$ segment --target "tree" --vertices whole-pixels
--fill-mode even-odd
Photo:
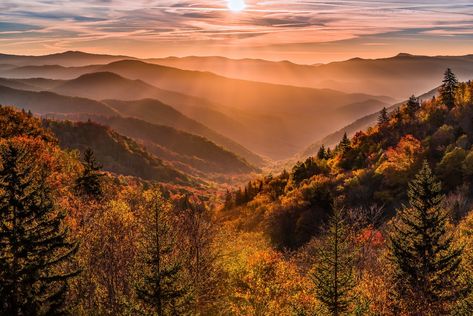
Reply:
[[[413,117],[420,107],[419,99],[412,95],[409,99],[406,104],[407,111],[409,115],[409,116]]]
[[[78,249],[78,244],[69,240],[69,230],[64,224],[65,213],[57,208],[54,204],[51,190],[47,183],[49,168],[44,164],[45,144],[37,139],[19,137],[0,141],[0,315],[58,315],[64,312],[66,295],[69,280],[78,274],[77,270],[67,269],[66,265],[71,263],[71,259]]]
[[[351,299],[351,291],[354,286],[352,271],[353,265],[353,249],[350,242],[348,225],[342,216],[341,210],[335,207],[333,214],[330,219],[326,235],[317,251],[317,262],[312,277],[315,286],[317,298],[326,306],[331,315],[341,315],[348,311],[349,306]]]
[[[144,228],[142,237],[144,256],[142,279],[137,287],[137,296],[144,303],[145,307],[160,316],[165,315],[177,315],[182,313],[187,294],[187,290],[182,283],[182,266],[176,248],[176,231],[173,227],[175,223],[171,215],[171,206],[163,199],[159,189],[155,187],[145,193],[146,203],[143,216],[143,224]]]
[[[96,199],[100,199],[103,195],[101,184],[101,178],[103,175],[99,172],[102,167],[97,161],[93,152],[90,148],[87,148],[84,153],[84,160],[82,164],[84,168],[82,175],[77,178],[76,183],[76,189],[79,193]]]
[[[180,217],[179,224],[179,242],[183,251],[183,268],[189,278],[190,287],[192,290],[192,300],[193,310],[195,315],[201,315],[212,314],[210,311],[218,300],[220,293],[219,284],[222,277],[220,269],[217,264],[218,254],[214,246],[217,233],[217,226],[212,223],[211,214],[202,202],[191,200],[189,196],[184,196],[179,202],[176,208],[179,212]]]
[[[350,147],[351,143],[349,138],[348,137],[346,132],[345,132],[342,139],[339,144],[339,149],[340,147],[341,152],[344,152]]]
[[[383,108],[380,112],[378,118],[378,124],[381,125],[387,123],[389,120],[388,112],[386,108],[387,107],[383,107]]]
[[[317,154],[317,158],[321,160],[326,159],[326,153],[325,146],[322,144],[319,149]]]
[[[409,206],[402,209],[396,217],[392,232],[389,237],[390,241],[390,258],[394,267],[394,280],[398,280],[394,286],[395,299],[413,315],[441,315],[448,314],[449,305],[461,297],[465,289],[459,282],[459,265],[461,261],[462,250],[453,246],[452,236],[447,233],[447,226],[448,214],[442,207],[442,202],[444,197],[441,193],[441,184],[433,175],[428,163],[424,161],[422,168],[409,185],[408,193],[409,201]]]
[[[450,109],[454,107],[455,103],[455,94],[458,87],[458,81],[455,75],[449,67],[445,72],[442,86],[440,88],[440,94],[442,102]]]

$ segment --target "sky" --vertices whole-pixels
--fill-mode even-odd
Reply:
[[[0,53],[31,55],[38,55],[73,50],[79,50],[94,53],[118,54],[146,58],[155,57],[200,55],[199,56],[217,55],[235,58],[259,58],[273,60],[286,60],[308,64],[343,60],[355,57],[370,58],[388,57],[401,52],[426,55],[460,55],[473,53],[473,0],[399,0],[395,1],[377,0],[334,0],[330,1],[314,0],[245,0],[245,10],[236,13],[228,9],[228,0],[61,0],[0,0]]]

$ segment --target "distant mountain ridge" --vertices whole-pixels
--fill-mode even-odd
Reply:
[[[34,65],[38,66],[47,65],[59,65],[67,67],[72,66],[84,66],[94,64],[99,64],[108,63],[119,60],[128,59],[134,59],[134,57],[126,56],[117,56],[102,54],[94,54],[77,51],[64,51],[66,52],[38,56],[18,55],[0,54],[0,64],[10,64],[18,66]]]
[[[238,60],[221,57],[197,57],[193,56],[180,58],[172,57],[148,60],[151,62],[183,69],[193,70],[208,71],[229,77],[247,80],[247,79],[272,83],[321,88],[329,88],[346,92],[362,92],[370,94],[376,93],[390,96],[400,99],[412,94],[419,94],[438,83],[434,80],[440,77],[448,66],[463,80],[473,77],[473,54],[461,56],[421,56],[404,53],[400,53],[392,57],[373,59],[354,58],[344,61],[323,64],[303,65],[286,62],[275,62],[253,59],[244,59]]]
[[[84,67],[83,73],[76,67],[70,68],[71,74],[80,76],[51,88],[56,93],[92,98],[97,100],[108,99],[135,100],[142,98],[153,98],[170,105],[182,113],[259,154],[274,159],[283,159],[298,152],[314,139],[332,131],[335,127],[342,126],[355,118],[368,112],[351,111],[347,108],[352,104],[357,108],[365,109],[371,106],[379,109],[386,104],[394,101],[389,97],[369,95],[359,93],[349,94],[329,89],[316,89],[233,79],[220,76],[207,72],[191,71],[147,63],[137,60],[122,60],[102,65]],[[56,79],[67,77],[62,67],[57,76],[48,72],[49,77]]]
[[[64,96],[52,92],[44,91],[39,92],[35,91],[30,91],[15,89],[3,86],[0,85],[0,103],[6,105],[16,106],[23,109],[31,111],[35,113],[95,113],[103,115],[117,115],[118,112],[104,103],[84,98]]]
[[[473,77],[473,54],[461,56],[421,56],[403,53],[391,57],[374,59],[353,58],[348,60],[324,64],[302,65],[285,61],[277,62],[253,59],[236,60],[223,57],[198,57],[138,59],[126,56],[112,56],[68,52],[47,57],[20,56],[17,68],[8,64],[16,56],[2,56],[0,63],[2,72],[25,76],[28,72],[35,74],[46,73],[52,77],[69,78],[93,72],[111,72],[131,80],[138,80],[168,93],[152,97],[174,107],[187,116],[258,153],[276,159],[283,159],[302,150],[311,141],[329,133],[371,112],[375,112],[382,107],[396,102],[383,96],[388,95],[400,101],[412,94],[419,94],[436,85],[446,68],[450,67],[462,81]],[[40,70],[38,60],[57,62],[61,67],[47,66]],[[37,68],[25,68],[28,58]],[[85,64],[85,60],[88,66],[78,67],[80,63]],[[16,88],[25,88],[17,84]]]

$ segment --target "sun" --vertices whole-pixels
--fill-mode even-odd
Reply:
[[[228,4],[228,8],[232,11],[234,12],[238,12],[244,10],[246,6],[244,0],[227,0]]]

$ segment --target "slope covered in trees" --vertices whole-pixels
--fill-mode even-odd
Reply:
[[[468,194],[469,187],[472,183],[471,168],[473,129],[473,84],[469,82],[461,83],[449,82],[455,92],[450,91],[455,101],[453,106],[447,106],[444,101],[445,96],[440,95],[421,104],[414,98],[412,102],[406,102],[389,114],[386,121],[382,121],[366,130],[357,133],[350,139],[345,135],[335,147],[329,148],[322,147],[317,155],[296,164],[289,172],[285,171],[277,176],[267,176],[252,183],[243,190],[235,191],[229,199],[228,205],[245,205],[254,211],[249,220],[254,217],[263,218],[258,227],[266,227],[276,245],[283,247],[297,247],[308,241],[315,232],[314,228],[325,219],[331,208],[330,202],[337,196],[346,205],[353,207],[368,207],[372,205],[384,206],[386,215],[393,215],[395,211],[407,197],[405,189],[408,182],[419,168],[423,160],[427,159],[442,182],[446,193],[461,192]]]
[[[253,180],[242,189],[209,198],[215,191],[206,192],[175,189],[172,184],[186,181],[134,142],[106,127],[91,122],[81,123],[47,121],[43,124],[30,113],[0,107],[0,121],[4,127],[0,132],[0,195],[2,223],[0,230],[0,248],[0,314],[139,315],[143,314],[242,315],[470,315],[473,297],[469,283],[472,278],[472,191],[473,83],[458,83],[449,72],[436,98],[421,103],[415,96],[389,114],[383,110],[377,124],[351,138],[345,133],[336,147],[321,147],[316,156],[296,164],[290,171]],[[84,149],[80,157],[76,151],[62,150],[58,145]],[[157,179],[166,183],[147,180],[146,175],[164,176]],[[114,174],[101,169],[101,163],[105,169],[116,167]]]
[[[85,121],[90,120],[111,128],[122,135],[129,137],[140,142],[151,153],[168,162],[181,171],[208,178],[216,174],[245,174],[257,171],[258,170],[243,159],[208,140],[202,137],[179,131],[171,127],[153,124],[138,119],[127,117],[109,117],[93,115],[68,115],[66,116],[53,116],[59,119],[64,119],[78,121]]]
[[[148,180],[155,180],[161,182],[167,182],[185,185],[191,184],[193,180],[162,162],[163,161],[150,154],[141,146],[131,139],[123,136],[105,126],[90,122],[76,122],[44,121],[44,126],[52,131],[59,141],[60,147],[70,149],[77,149],[83,153],[87,148],[91,148],[104,168],[106,170],[120,174],[133,176]]]

